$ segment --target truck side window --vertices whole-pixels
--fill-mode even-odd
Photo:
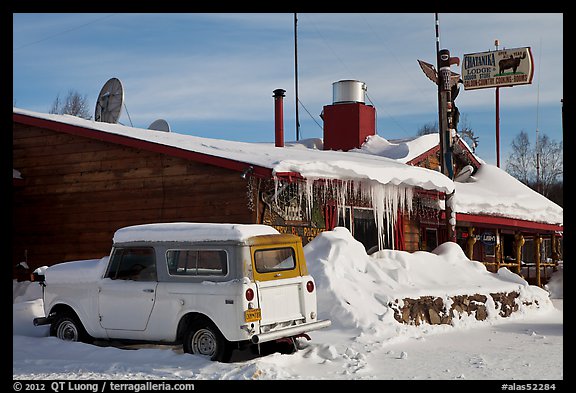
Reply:
[[[140,281],[157,281],[155,257],[153,248],[136,247],[134,248],[115,248],[112,255],[109,269],[105,277],[113,279],[118,279]]]
[[[225,276],[228,271],[228,262],[227,253],[223,250],[199,250],[183,249],[181,250],[167,250],[166,257],[170,275],[187,276]]]
[[[296,267],[294,250],[290,247],[284,247],[286,248],[264,249],[255,251],[254,255],[254,259],[256,270],[260,273],[275,272],[285,270],[291,270]]]

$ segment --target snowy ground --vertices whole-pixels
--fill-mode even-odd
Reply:
[[[320,318],[331,318],[333,324],[330,328],[313,332],[308,346],[291,355],[276,353],[258,357],[236,350],[230,363],[211,362],[203,358],[183,353],[179,347],[146,345],[93,345],[63,342],[48,335],[47,326],[34,327],[31,322],[34,316],[43,315],[40,287],[36,283],[14,282],[13,329],[13,378],[21,380],[51,379],[72,380],[98,379],[129,380],[270,380],[274,379],[327,380],[503,380],[508,381],[563,380],[563,299],[562,270],[553,278],[546,291],[530,285],[504,269],[498,274],[488,273],[476,262],[468,260],[454,247],[442,245],[433,253],[409,253],[385,251],[369,258],[346,230],[340,229],[320,236],[305,249],[311,272],[317,280]],[[429,325],[411,326],[397,323],[385,305],[390,296],[450,295],[456,292],[487,293],[497,288],[508,290],[513,287],[520,291],[522,299],[538,299],[540,307],[523,307],[507,319],[490,312],[486,321],[477,321],[473,316],[457,320],[451,325],[433,326]]]

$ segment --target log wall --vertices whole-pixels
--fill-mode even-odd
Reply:
[[[146,223],[175,221],[253,223],[255,215],[248,207],[247,182],[235,171],[134,148],[20,124],[13,124],[13,168],[21,172],[23,180],[13,187],[13,266],[26,258],[31,269],[68,260],[99,258],[109,253],[114,231],[124,226]]]

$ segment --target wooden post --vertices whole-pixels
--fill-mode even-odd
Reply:
[[[551,236],[552,257],[553,263],[553,272],[557,271],[558,262],[559,258],[559,251],[558,253],[559,247],[559,237],[557,237],[555,233],[552,233]]]
[[[539,234],[536,234],[534,240],[535,251],[536,273],[536,285],[540,287],[541,285],[541,280],[540,263],[541,265],[540,248],[542,240],[542,239]]]
[[[501,244],[498,242],[495,246],[495,251],[494,249],[496,267],[496,271],[497,273],[500,268],[501,260],[500,253],[501,255]]]
[[[468,229],[467,250],[467,255],[470,260],[473,260],[473,250],[476,239],[474,234],[475,228],[473,227],[469,227]]]
[[[518,231],[515,235],[515,252],[517,267],[517,273],[522,277],[521,270],[522,248],[525,242],[523,235],[519,232]]]

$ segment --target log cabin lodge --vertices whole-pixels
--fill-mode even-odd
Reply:
[[[563,209],[498,168],[484,163],[458,136],[453,144],[455,180],[451,180],[439,172],[439,134],[431,134],[400,141],[387,140],[377,135],[375,108],[360,99],[353,100],[336,98],[323,109],[324,138],[284,143],[282,113],[283,90],[274,90],[275,142],[269,144],[226,141],[87,120],[67,115],[46,114],[13,108],[13,225],[12,234],[13,276],[18,277],[20,263],[25,261],[31,271],[38,267],[73,260],[101,258],[109,253],[113,234],[120,227],[145,223],[182,221],[269,224],[280,231],[300,235],[305,245],[321,232],[345,225],[369,253],[384,247],[407,251],[430,250],[448,239],[443,205],[445,193],[455,190],[455,202],[457,242],[469,258],[484,263],[490,272],[505,267],[523,276],[532,284],[543,286],[562,260]]]

